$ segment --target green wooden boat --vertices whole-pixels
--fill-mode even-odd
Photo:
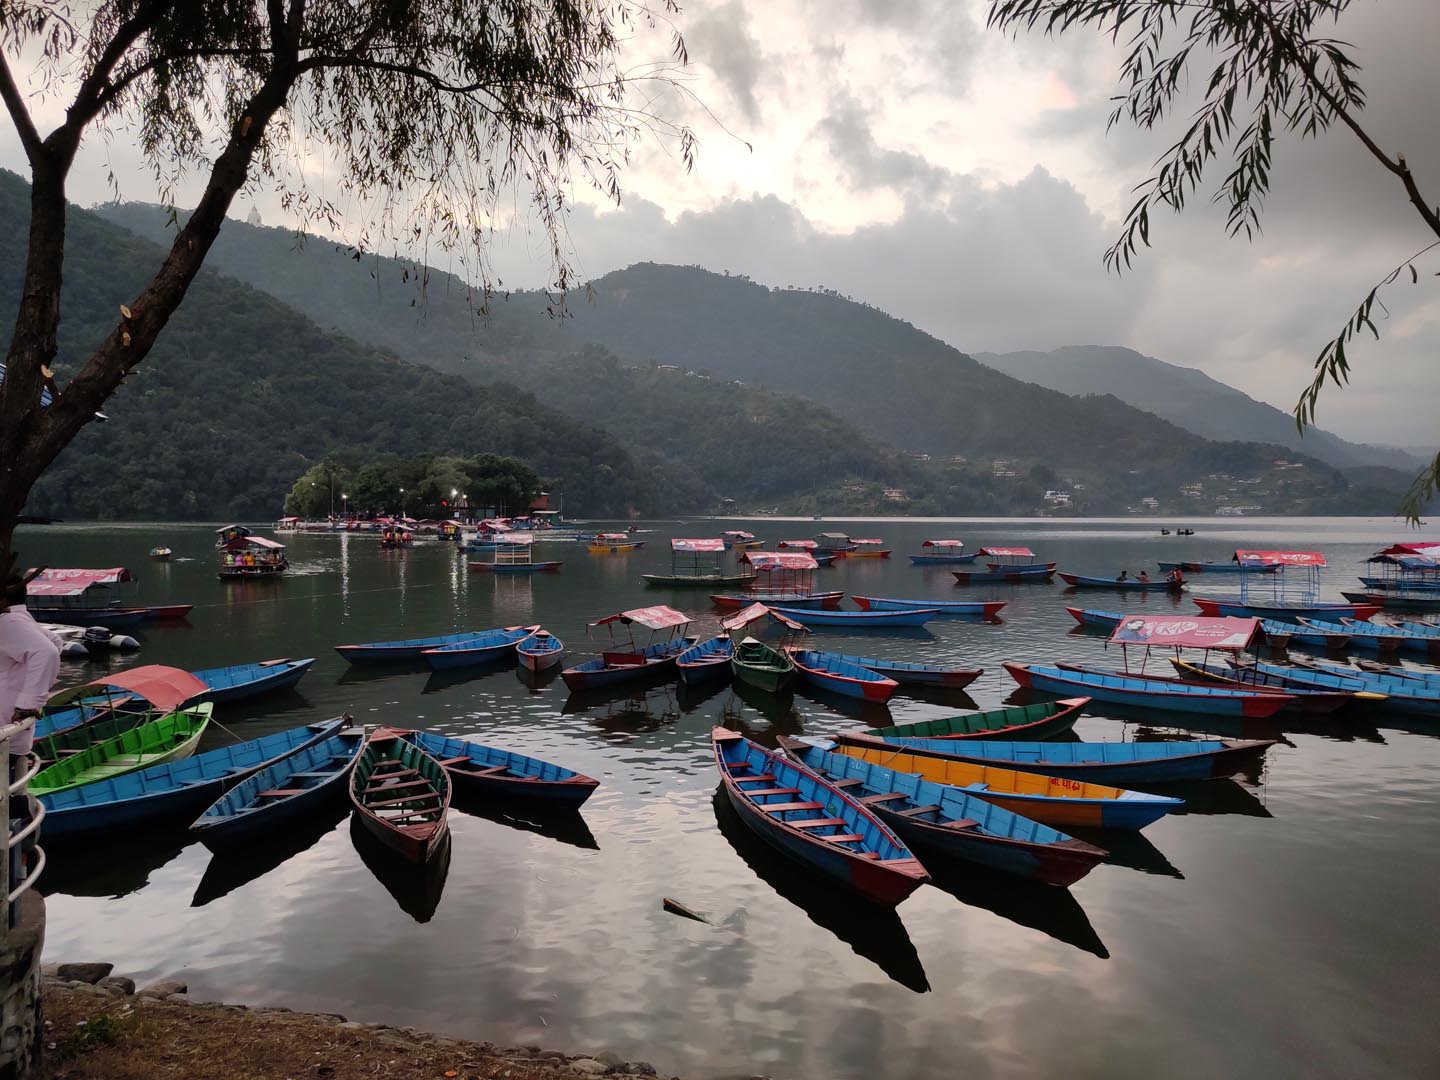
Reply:
[[[731,660],[732,671],[738,679],[761,690],[772,693],[777,692],[793,679],[796,671],[794,663],[789,655],[773,648],[752,637],[746,637],[733,647]]]
[[[210,720],[212,704],[203,704],[168,714],[70,755],[41,770],[30,782],[29,791],[37,796],[52,794],[155,765],[188,757],[194,753]]]
[[[34,741],[32,750],[43,763],[54,763],[86,750],[97,744],[111,740],[137,727],[161,719],[161,714],[152,709],[137,709],[132,712],[117,710],[107,710],[91,720]]]
[[[888,737],[893,736],[955,739],[996,739],[1014,741],[1046,740],[1071,731],[1080,714],[1091,699],[1087,698],[1073,698],[1021,706],[1001,708],[944,718],[869,730],[868,735]]]

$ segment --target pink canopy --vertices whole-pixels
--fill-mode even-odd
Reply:
[[[1011,557],[1035,557],[1035,553],[1027,547],[981,547],[978,554],[984,556]]]
[[[815,540],[805,539],[798,540],[783,540],[778,542],[777,547],[780,549],[795,549],[809,551],[815,549],[818,545]]]
[[[607,625],[617,622],[627,625],[636,624],[651,630],[660,630],[688,624],[691,620],[690,616],[664,605],[647,607],[634,609],[608,616],[589,625],[594,626]]]
[[[1412,555],[1430,557],[1440,557],[1440,542],[1424,542],[1422,543],[1400,543],[1394,544],[1376,553],[1377,556]]]
[[[278,520],[283,523],[293,523],[302,520],[302,517],[292,515],[290,516],[285,516]]]
[[[764,572],[813,570],[818,568],[818,564],[812,555],[807,552],[775,552],[751,551],[746,554],[745,559],[759,571]]]
[[[1137,616],[1124,616],[1109,640],[1123,645],[1136,644],[1182,648],[1217,649],[1240,651],[1247,648],[1259,629],[1259,620],[1250,618]]]
[[[285,550],[285,545],[271,539],[255,535],[248,535],[241,537],[237,537],[226,545],[229,550],[242,549],[246,547],[254,547],[272,550]]]
[[[755,603],[729,618],[722,621],[722,627],[729,632],[746,629],[755,622],[770,619],[795,632],[808,632],[806,627],[761,603]]]
[[[502,532],[510,531],[511,526],[506,519],[484,519],[479,523],[478,528],[483,531]]]
[[[722,552],[726,549],[723,539],[719,538],[685,539],[676,538],[671,541],[672,550],[676,552],[695,553],[705,553]]]
[[[883,539],[875,538],[864,539],[854,538],[851,542],[857,545],[883,545],[885,541]]]
[[[534,534],[529,532],[511,532],[496,541],[498,546],[528,546],[534,543]]]
[[[740,530],[733,530],[722,532],[722,537],[738,540],[751,540],[755,539],[754,534],[752,533]]]
[[[98,679],[93,685],[127,690],[139,695],[158,709],[167,712],[209,690],[209,686],[187,671],[160,665],[144,665]]]
[[[1325,567],[1327,562],[1323,553],[1310,551],[1281,551],[1244,549],[1235,551],[1233,561],[1245,565],[1272,565],[1279,564],[1287,566]]]
[[[99,585],[110,585],[133,581],[133,577],[125,567],[102,569],[54,568],[44,570],[28,584],[27,591],[32,596],[67,597],[79,596],[92,587]]]
[[[923,542],[922,547],[927,548],[935,548],[958,549],[963,548],[964,544],[963,540],[957,539],[930,539]]]

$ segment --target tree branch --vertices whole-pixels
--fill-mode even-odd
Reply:
[[[16,129],[27,157],[33,167],[38,156],[43,153],[43,144],[36,128],[15,82],[7,60],[0,53],[0,95]]]

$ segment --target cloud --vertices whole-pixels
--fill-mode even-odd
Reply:
[[[706,65],[713,71],[730,94],[746,119],[752,123],[760,123],[762,116],[756,92],[766,61],[758,41],[748,31],[745,7],[741,0],[731,0],[724,4],[706,9],[685,30],[687,46],[693,58]]]
[[[843,169],[846,182],[855,189],[864,191],[887,187],[903,193],[930,197],[952,177],[948,170],[935,165],[919,154],[882,148],[877,142],[870,126],[870,117],[857,100],[848,94],[840,94],[833,99],[828,113],[816,127],[816,133],[824,142],[830,154]]]

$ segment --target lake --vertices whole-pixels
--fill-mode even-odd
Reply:
[[[296,691],[218,709],[204,748],[347,712],[363,723],[433,728],[556,761],[602,781],[578,818],[452,812],[453,852],[444,876],[377,878],[369,849],[339,814],[250,857],[224,860],[168,834],[57,852],[46,877],[49,959],[106,960],[140,980],[182,974],[193,996],[324,1011],[514,1045],[615,1052],[691,1078],[762,1074],[785,1078],[967,1076],[1337,1077],[1440,1074],[1433,1008],[1440,999],[1440,944],[1435,907],[1440,876],[1440,724],[1296,717],[1265,722],[1087,715],[1076,726],[1082,739],[1213,735],[1283,738],[1257,775],[1190,786],[1187,809],[1135,835],[1102,834],[1113,859],[1066,892],[956,866],[891,912],[877,912],[793,867],[747,832],[717,794],[708,733],[719,722],[762,740],[932,717],[1003,703],[1015,690],[1001,660],[1121,662],[1102,635],[1077,631],[1065,605],[1193,613],[1189,598],[1064,592],[1059,584],[958,588],[945,570],[915,570],[904,556],[929,536],[962,536],[969,546],[1026,544],[1067,571],[1111,576],[1171,559],[1226,559],[1236,547],[1323,549],[1325,596],[1353,586],[1366,554],[1413,535],[1391,520],[1199,519],[1194,537],[1159,536],[1159,525],[1138,521],[645,522],[646,549],[628,556],[592,556],[575,543],[537,546],[537,558],[563,558],[562,572],[530,578],[470,574],[452,545],[421,542],[408,552],[382,552],[374,536],[285,536],[294,570],[278,583],[218,583],[210,527],[189,525],[65,525],[20,530],[21,560],[59,566],[128,566],[140,575],[142,602],[195,602],[188,622],[145,629],[140,653],[63,667],[68,683],[141,662],[195,669],[278,657],[319,657]],[[604,646],[606,630],[585,623],[645,603],[670,603],[696,616],[696,634],[717,630],[705,591],[643,589],[639,574],[668,569],[671,536],[707,536],[738,526],[771,541],[832,529],[885,538],[894,558],[841,561],[816,582],[859,595],[1006,599],[1000,622],[944,621],[905,634],[815,635],[822,648],[984,667],[967,695],[896,696],[882,714],[841,711],[802,692],[776,700],[722,686],[696,694],[671,684],[609,697],[571,698],[559,679],[532,690],[511,669],[477,675],[347,667],[333,645],[540,622],[568,644],[567,664]],[[1235,578],[1191,578],[1196,594],[1233,592]],[[666,896],[708,916],[707,924],[665,913]],[[151,564],[145,552],[164,542],[176,561]]]

